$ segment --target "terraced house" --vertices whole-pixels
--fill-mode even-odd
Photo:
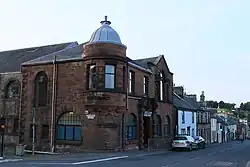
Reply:
[[[197,108],[197,135],[201,136],[205,139],[207,143],[211,143],[211,114],[212,110],[208,109],[206,106],[205,102],[205,98],[204,91],[202,91],[199,102],[197,101],[197,97],[195,94],[185,95],[184,99],[194,107]]]
[[[194,106],[188,101],[190,99],[186,99],[186,96],[184,92],[184,88],[181,86],[177,86],[179,87],[174,87],[173,98],[173,103],[176,111],[173,113],[176,113],[177,123],[175,131],[175,134],[178,135],[183,134],[191,136],[196,136],[197,128],[197,116],[196,118],[198,108]]]
[[[127,47],[122,42],[117,32],[110,27],[111,22],[105,16],[105,20],[101,22],[101,26],[92,35],[89,41],[83,44],[73,43],[63,44],[61,49],[43,53],[43,54],[21,62],[18,65],[22,64],[19,83],[21,83],[21,109],[19,113],[20,123],[20,140],[29,147],[31,146],[32,128],[32,107],[35,112],[35,124],[36,150],[51,150],[51,151],[68,149],[72,151],[79,151],[87,149],[91,149],[114,150],[121,149],[125,150],[129,149],[149,147],[150,141],[155,141],[171,137],[176,124],[173,112],[172,98],[173,84],[173,76],[168,67],[163,55],[146,59],[132,60],[126,56],[126,51]],[[34,54],[37,48],[28,50]]]

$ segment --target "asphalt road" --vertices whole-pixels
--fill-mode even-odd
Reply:
[[[163,153],[149,153],[152,155],[142,154],[126,154],[126,153],[108,157],[104,157],[97,159],[83,160],[83,157],[74,156],[50,160],[25,160],[13,162],[4,162],[0,163],[0,166],[17,167],[64,167],[77,167],[75,166],[84,167],[135,167],[210,167],[208,166],[215,167],[250,167],[250,162],[248,166],[246,165],[250,159],[250,141],[245,141],[243,144],[238,141],[234,141],[226,144],[217,145],[209,147],[208,148],[190,152],[186,151],[182,151]]]

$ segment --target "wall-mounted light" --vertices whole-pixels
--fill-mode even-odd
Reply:
[[[72,111],[68,113],[71,115],[73,115],[75,113]]]

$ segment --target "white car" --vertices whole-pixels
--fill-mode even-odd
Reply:
[[[175,137],[172,142],[172,150],[181,149],[189,149],[187,150],[192,151],[194,149],[198,149],[198,146],[193,137],[186,135],[179,135]]]

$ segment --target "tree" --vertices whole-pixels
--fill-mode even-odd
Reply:
[[[240,109],[244,111],[250,111],[250,102],[245,102],[247,103],[241,103],[240,105]]]
[[[225,103],[222,101],[220,101],[218,105],[219,105],[219,108],[225,108]]]

